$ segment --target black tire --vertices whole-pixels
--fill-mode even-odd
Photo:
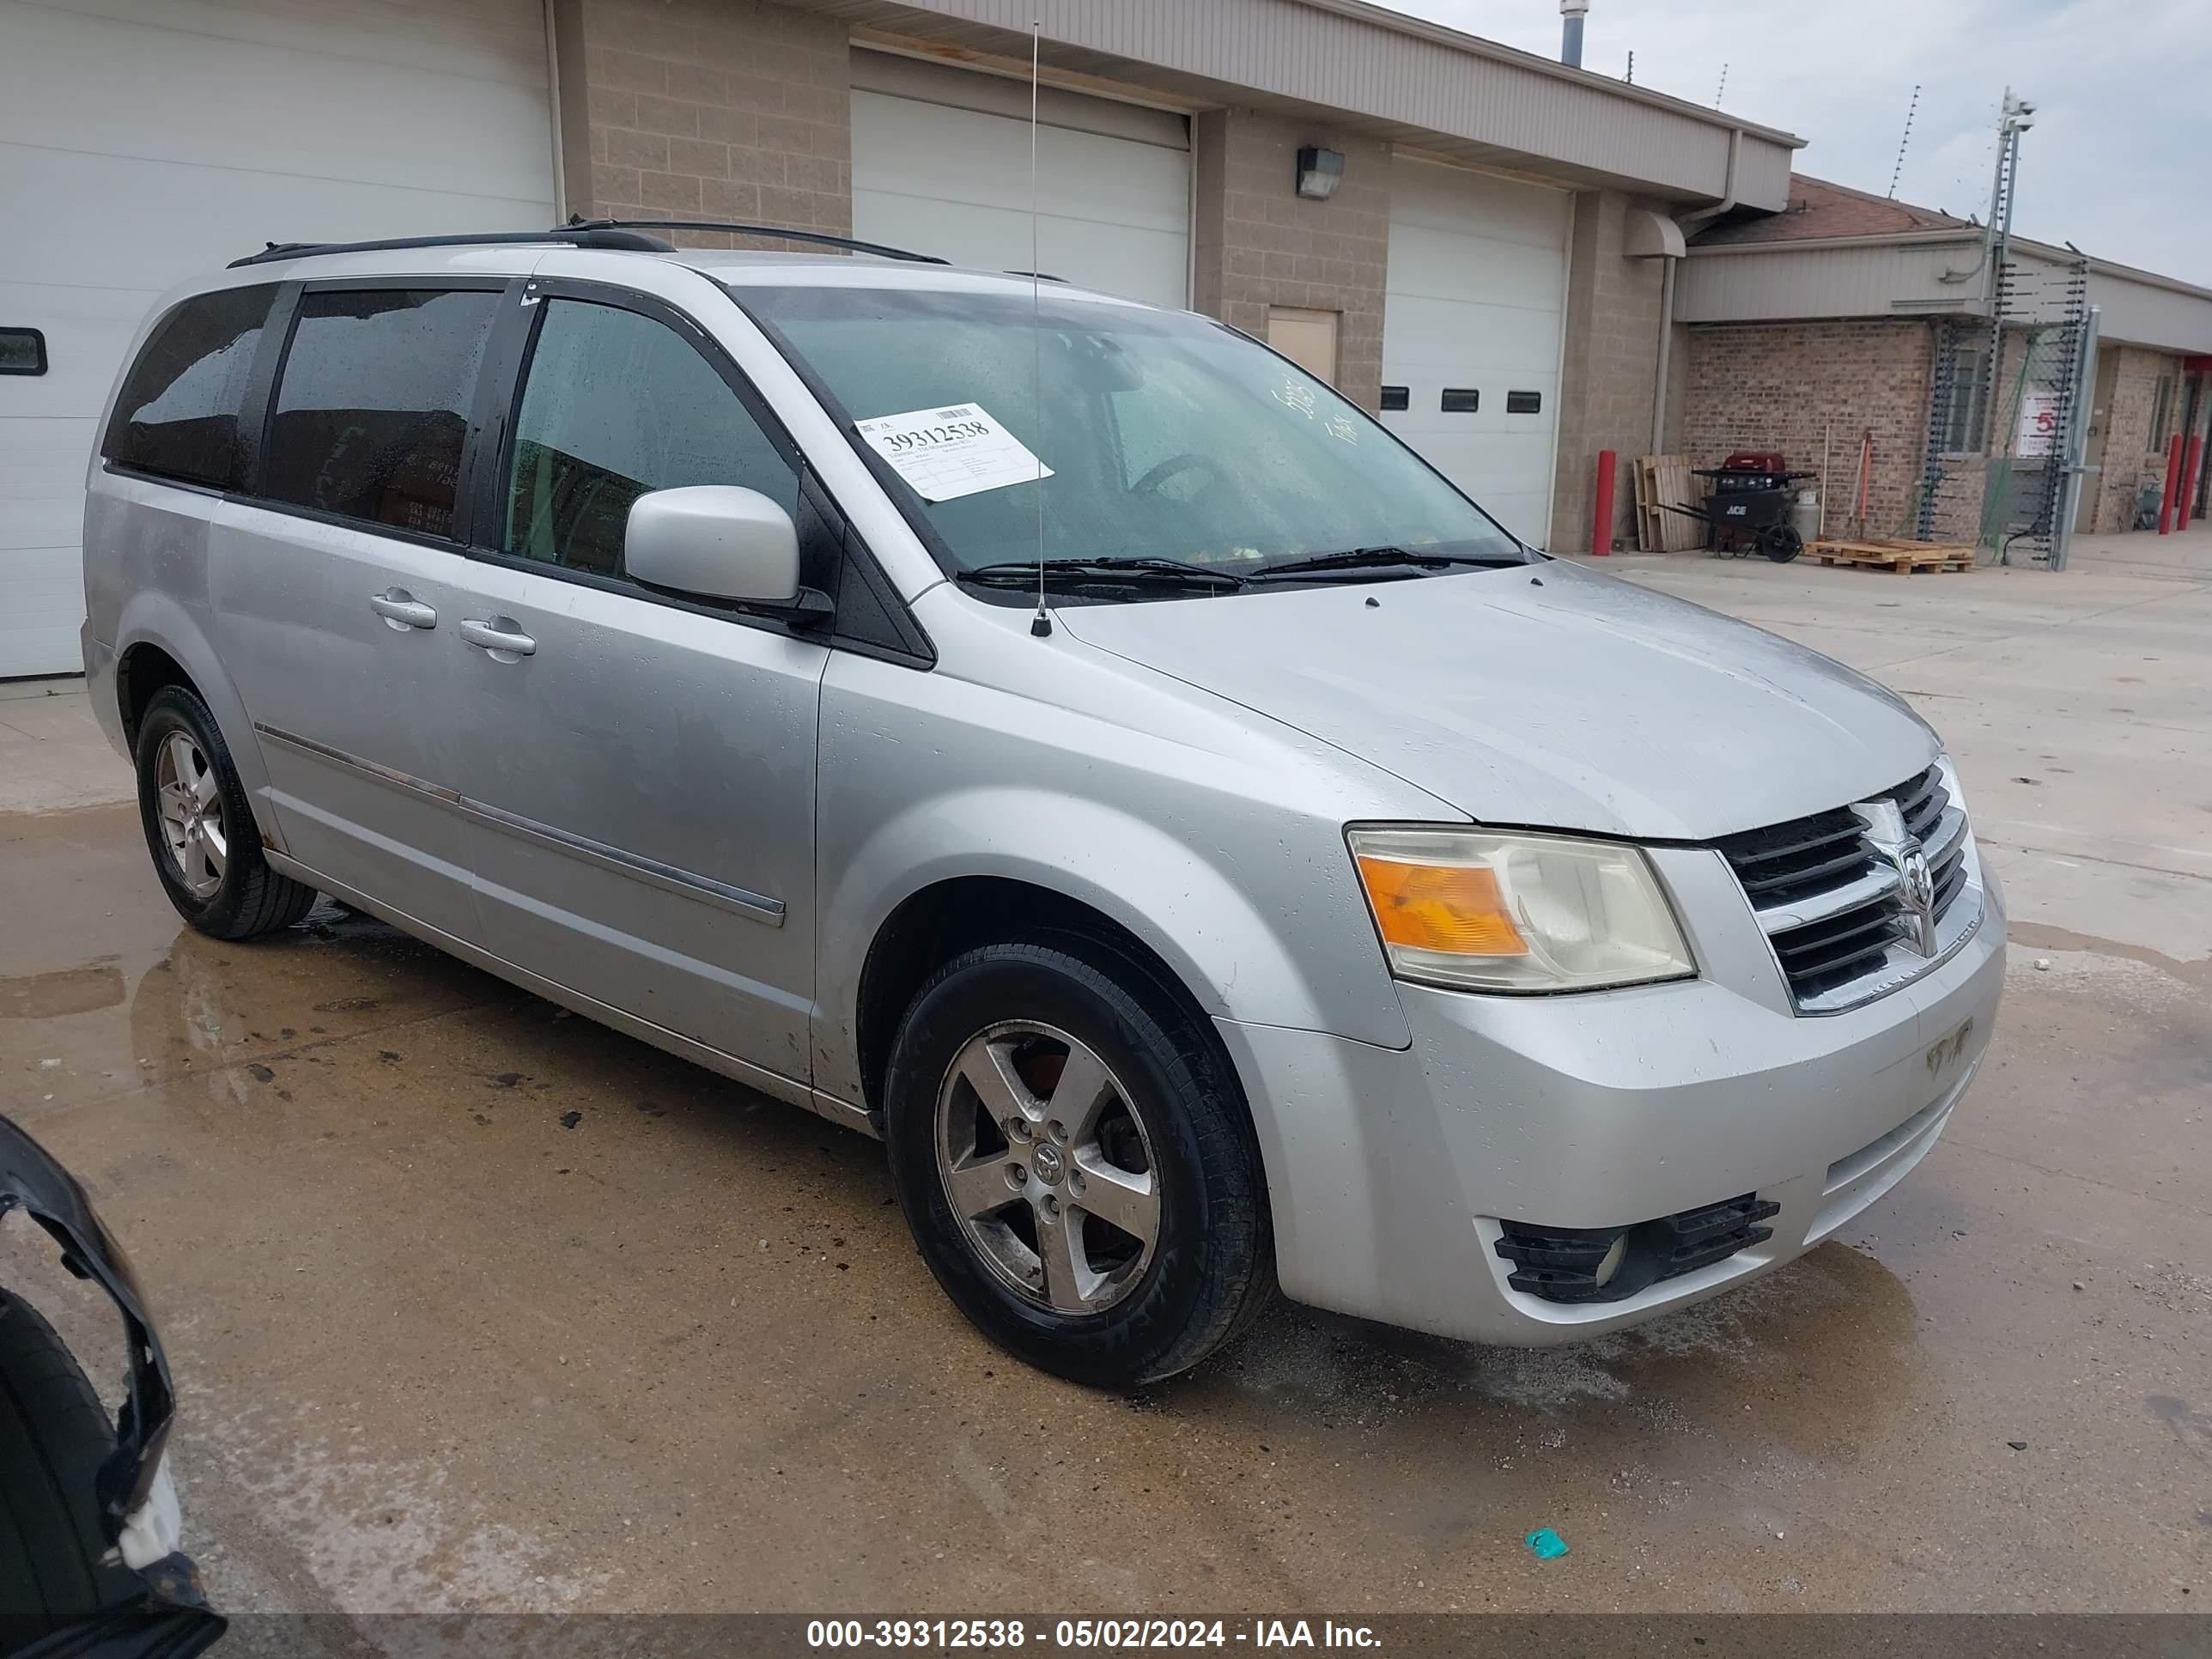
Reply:
[[[295,925],[304,917],[318,899],[316,891],[271,870],[264,859],[256,820],[222,733],[203,702],[189,690],[172,684],[154,695],[141,719],[135,750],[143,826],[157,874],[172,903],[184,920],[205,934],[230,941],[248,939]],[[178,733],[187,738],[214,776],[227,852],[220,882],[211,892],[196,893],[170,841],[161,815],[159,775],[165,745]]]
[[[1797,558],[1802,551],[1804,544],[1801,535],[1792,525],[1778,524],[1762,532],[1759,539],[1759,549],[1772,562],[1787,563]]]
[[[1122,1389],[1180,1373],[1248,1328],[1268,1305],[1275,1288],[1272,1234],[1258,1151],[1240,1087],[1212,1036],[1140,963],[1095,940],[1071,936],[987,945],[962,954],[936,972],[916,995],[895,1037],[884,1091],[884,1135],[901,1204],[922,1255],[950,1297],[993,1341],[1038,1368],[1090,1386]],[[1148,1141],[1159,1201],[1158,1239],[1140,1275],[1103,1312],[1064,1314],[1026,1298],[994,1272],[957,1217],[938,1163],[938,1099],[953,1062],[972,1039],[1006,1021],[1041,1021],[1082,1041],[1108,1066]]]
[[[96,1471],[116,1446],[112,1428],[84,1373],[49,1323],[31,1307],[0,1291],[0,1653],[11,1653],[67,1624],[145,1593],[138,1577],[122,1567],[102,1565],[107,1546],[100,1529],[95,1487]]]

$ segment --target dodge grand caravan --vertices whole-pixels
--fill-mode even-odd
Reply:
[[[946,1293],[997,1342],[1069,1377],[1121,1385],[1187,1369],[1252,1319],[1271,1294],[1485,1343],[1551,1344],[1622,1328],[1771,1270],[1832,1235],[1928,1153],[1978,1066],[2000,994],[2004,916],[1939,740],[1897,697],[1836,663],[1759,630],[1531,551],[1334,389],[1224,325],[1063,285],[854,253],[679,252],[627,228],[269,253],[167,296],[127,360],[88,477],[85,657],[100,720],[135,767],[155,869],[185,921],[225,939],[284,928],[328,893],[550,1000],[885,1142],[908,1224]]]

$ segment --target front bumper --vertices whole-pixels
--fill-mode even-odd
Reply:
[[[1399,987],[1414,1041],[1398,1051],[1308,1031],[1218,1021],[1252,1102],[1267,1169],[1282,1288],[1298,1301],[1448,1336],[1503,1344],[1544,1345],[1600,1334],[1695,1302],[1796,1257],[1826,1239],[1900,1179],[1929,1152],[1976,1071],[1992,1029],[2003,979],[2004,911],[1996,880],[1976,870],[1981,924],[1954,956],[1916,981],[1848,1013],[1814,1018],[1791,1012],[1778,972],[1727,921],[1697,943],[1705,978],[1591,995],[1510,998]],[[1559,1304],[1511,1288],[1495,1245],[1505,1219],[1559,1228],[1626,1226],[1754,1193],[1779,1205],[1771,1239],[1616,1302]]]

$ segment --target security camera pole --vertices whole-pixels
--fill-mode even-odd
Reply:
[[[2007,260],[2021,133],[2033,125],[2036,106],[2006,88],[1999,126],[2000,142],[1989,218],[1984,234],[1984,302],[1990,325],[1990,344],[1984,369],[1981,410],[1984,455],[1996,453],[1998,441],[1996,403],[2003,343],[2004,264]]]

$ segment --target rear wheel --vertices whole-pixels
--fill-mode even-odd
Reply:
[[[303,918],[319,897],[315,891],[271,870],[263,857],[258,827],[221,732],[198,696],[173,684],[155,694],[141,718],[136,746],[142,820],[157,874],[175,909],[193,927],[218,939],[241,939],[294,925]]]
[[[1273,1288],[1272,1249],[1256,1149],[1237,1085],[1207,1033],[1136,962],[1086,939],[985,945],[948,963],[921,989],[895,1038],[884,1093],[885,1136],[902,1206],[924,1256],[953,1301],[994,1340],[1038,1367],[1092,1386],[1127,1387],[1187,1370],[1257,1316]]]
[[[101,1563],[106,1547],[100,1528],[95,1480],[98,1468],[116,1446],[112,1429],[82,1369],[49,1323],[31,1307],[0,1291],[0,1651],[8,1653],[109,1606],[143,1595],[144,1587],[135,1573]]]

